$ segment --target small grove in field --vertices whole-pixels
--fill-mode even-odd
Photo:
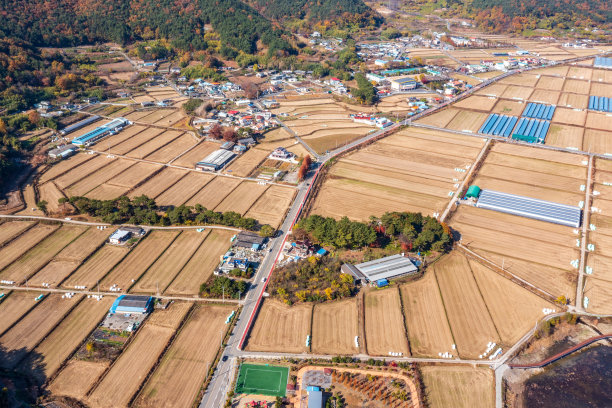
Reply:
[[[250,230],[262,230],[262,233],[269,234],[273,233],[273,228],[268,225],[260,226],[257,220],[243,216],[236,212],[231,211],[223,212],[217,212],[208,209],[198,204],[191,206],[182,205],[177,207],[173,207],[164,212],[156,203],[154,199],[142,195],[131,199],[125,195],[113,200],[98,200],[85,197],[73,197],[60,199],[60,204],[70,203],[75,208],[77,213],[98,217],[111,224],[126,223],[141,225],[203,225],[210,224],[223,225]]]
[[[409,250],[447,252],[452,245],[452,236],[449,227],[432,217],[424,216],[420,213],[398,212],[387,212],[379,218],[372,216],[369,223],[351,221],[348,217],[343,217],[338,221],[330,217],[325,218],[318,215],[312,215],[300,221],[297,226],[298,230],[302,230],[320,244],[337,248],[347,248],[352,249],[370,246],[384,247],[391,245],[401,246],[402,250]],[[297,236],[304,233],[297,231]]]
[[[338,258],[313,256],[298,262],[293,262],[276,270],[270,282],[270,292],[287,304],[292,304],[296,302],[319,302],[350,297],[355,293],[355,286],[353,277],[340,271],[342,263]]]
[[[222,297],[239,299],[246,291],[248,287],[248,282],[241,280],[236,280],[228,278],[224,276],[215,276],[214,278],[200,285],[200,292],[201,296],[206,297],[220,298]]]

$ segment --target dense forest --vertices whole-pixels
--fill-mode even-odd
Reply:
[[[297,224],[293,234],[295,238],[307,236],[313,241],[322,245],[338,248],[357,249],[373,246],[397,246],[407,251],[428,251],[447,252],[452,246],[452,234],[450,228],[445,224],[441,223],[435,218],[418,213],[400,212],[388,212],[379,217],[372,216],[370,223],[351,221],[346,216],[339,220],[329,217],[325,218],[318,215],[312,215],[303,219]]]
[[[573,0],[475,0],[468,1],[458,0],[446,0],[441,3],[437,0],[424,2],[420,1],[414,2],[426,6],[434,3],[438,6],[443,6],[447,8],[446,17],[455,17],[459,15],[474,19],[479,28],[491,32],[512,32],[526,34],[538,29],[563,31],[579,27],[587,27],[598,24],[601,28],[610,27],[612,20],[612,9],[608,0],[591,0],[587,1]]]
[[[316,1],[312,0],[251,0],[250,3],[265,16],[275,20],[279,20],[288,18],[301,19],[316,21],[334,20],[338,18],[350,20],[357,18],[362,18],[365,22],[368,18],[373,16],[372,10],[361,0],[320,0]]]
[[[177,48],[197,50],[207,48],[204,38],[205,24],[211,24],[223,43],[247,53],[253,53],[257,48],[258,40],[273,52],[278,51],[288,53],[292,50],[283,30],[274,26],[254,9],[239,0],[186,0],[182,1],[164,0],[118,0],[110,2],[101,0],[7,0],[0,3],[0,36],[23,39],[37,46],[69,46],[109,41],[124,44],[134,40],[167,39]]]

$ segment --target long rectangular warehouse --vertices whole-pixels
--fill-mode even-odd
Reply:
[[[382,279],[389,279],[396,278],[417,273],[418,269],[409,258],[403,256],[403,255],[398,254],[351,266],[357,270],[359,274],[352,274],[356,277],[363,276],[370,282],[375,282]]]
[[[476,204],[477,207],[516,215],[539,220],[577,228],[581,225],[581,210],[578,206],[573,206],[506,193],[490,190],[482,190]]]
[[[95,116],[90,116],[85,119],[73,124],[68,126],[61,130],[60,131],[61,135],[65,135],[69,134],[90,124],[102,118],[100,116],[94,115]]]

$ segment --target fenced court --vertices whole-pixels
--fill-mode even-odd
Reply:
[[[240,368],[239,374],[237,379],[235,392],[241,394],[248,394],[274,396],[285,396],[289,370],[288,367],[250,364],[242,364]]]

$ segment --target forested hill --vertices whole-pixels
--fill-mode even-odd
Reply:
[[[254,9],[239,0],[32,0],[2,0],[0,4],[0,37],[19,38],[38,46],[70,46],[105,41],[111,41],[123,44],[136,40],[159,38],[169,39],[177,48],[204,49],[207,45],[203,39],[204,25],[210,23],[220,36],[223,43],[248,53],[254,52],[258,41],[275,50],[290,50],[290,46],[282,30],[274,26]]]
[[[366,16],[371,13],[371,9],[361,0],[250,0],[250,3],[265,16],[272,19],[279,20],[286,18],[294,18],[314,20],[318,21],[331,20],[338,18],[353,16]]]
[[[482,0],[474,0],[467,2],[460,0],[455,0],[450,3],[459,4],[462,8],[466,9],[481,27],[493,31],[510,31],[519,32],[525,29],[543,28],[548,29],[570,29],[576,26],[586,26],[594,24],[604,27],[612,25],[612,7],[610,7],[610,0]]]

